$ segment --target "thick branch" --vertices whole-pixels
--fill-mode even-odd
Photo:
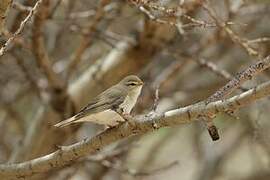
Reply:
[[[229,110],[234,110],[247,105],[255,101],[256,100],[270,95],[270,81],[243,93],[223,101],[212,102],[206,105],[205,103],[199,103],[185,107],[168,111],[162,114],[158,114],[154,116],[147,115],[143,116],[138,116],[134,118],[135,124],[123,124],[118,127],[113,128],[103,132],[92,138],[87,139],[72,145],[63,147],[60,149],[52,153],[45,156],[21,163],[5,165],[0,165],[0,173],[1,177],[20,178],[48,171],[71,163],[81,157],[98,152],[102,148],[119,140],[135,134],[144,134],[160,127],[174,126],[181,124],[189,123],[196,120],[200,116],[211,113],[212,114]]]

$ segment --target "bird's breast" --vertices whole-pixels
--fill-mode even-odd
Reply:
[[[120,108],[122,108],[125,114],[129,114],[131,111],[133,107],[134,107],[141,92],[142,86],[138,86],[140,87],[135,88],[129,92],[123,103],[120,106]]]

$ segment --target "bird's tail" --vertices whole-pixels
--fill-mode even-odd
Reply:
[[[71,124],[76,123],[76,119],[74,115],[73,117],[69,118],[58,123],[53,126],[60,128],[67,126]]]

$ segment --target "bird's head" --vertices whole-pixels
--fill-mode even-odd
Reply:
[[[135,75],[130,75],[126,77],[119,82],[130,90],[135,89],[135,88],[143,86],[144,83],[143,82],[140,78]]]

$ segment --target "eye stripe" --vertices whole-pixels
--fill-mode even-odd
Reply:
[[[129,82],[128,84],[129,86],[133,86],[138,85],[134,82]]]

